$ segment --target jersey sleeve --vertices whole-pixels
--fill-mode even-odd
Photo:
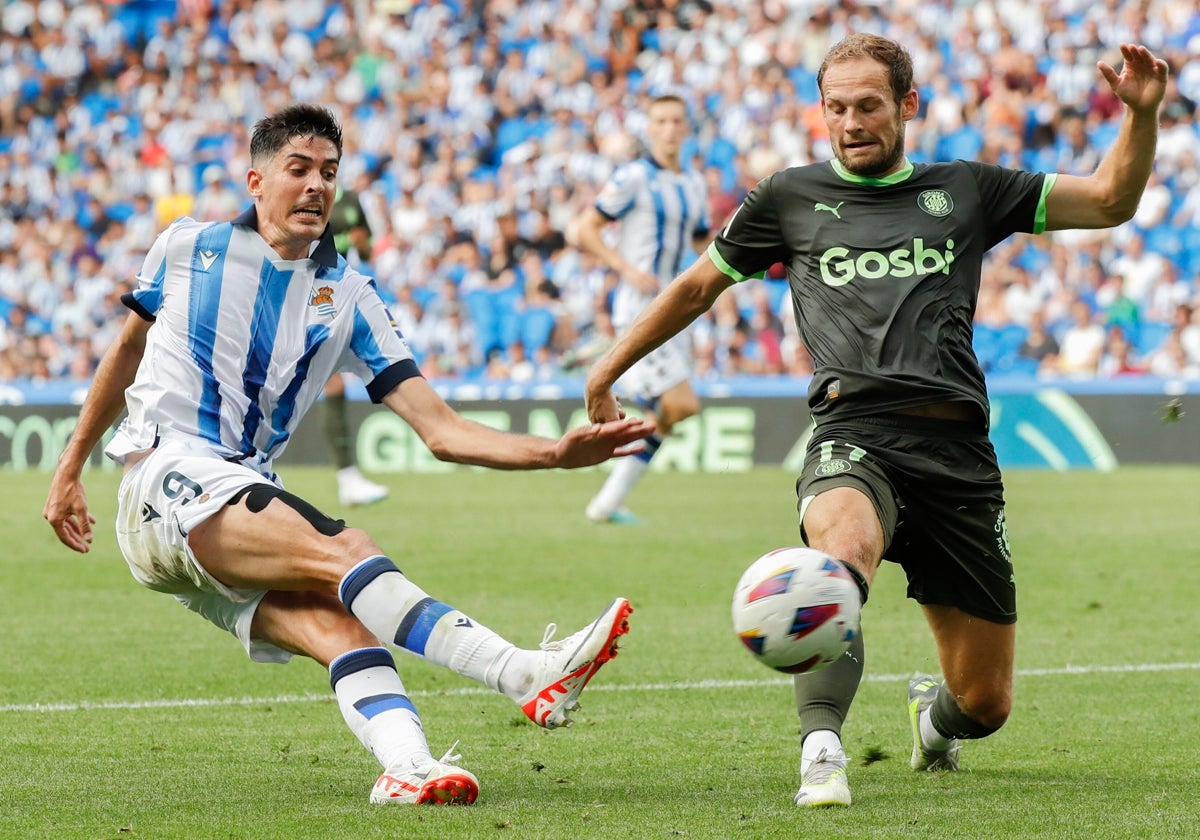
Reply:
[[[773,192],[773,183],[777,174],[758,182],[708,248],[707,255],[721,271],[738,282],[763,276],[766,270],[775,263],[786,259],[785,247],[780,224],[780,218]]]
[[[639,190],[645,179],[644,172],[640,165],[633,163],[620,167],[605,185],[597,196],[594,207],[609,221],[621,218],[633,207]]]
[[[347,366],[363,380],[372,401],[378,404],[395,387],[403,381],[421,374],[410,347],[396,324],[395,320],[380,296],[374,280],[364,278],[363,289],[356,302]]]
[[[155,321],[163,299],[163,291],[166,272],[166,258],[169,239],[174,231],[192,220],[185,218],[181,218],[172,223],[167,229],[160,233],[147,253],[142,266],[136,276],[136,286],[134,290],[121,295],[122,303],[147,321]]]
[[[1044,173],[1022,171],[976,162],[965,162],[972,172],[980,191],[981,205],[986,208],[989,220],[986,247],[990,248],[1014,233],[1042,233],[1045,228],[1045,197],[1052,183]]]

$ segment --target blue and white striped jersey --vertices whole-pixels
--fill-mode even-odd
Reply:
[[[685,266],[686,259],[693,254],[692,238],[707,235],[711,224],[706,184],[701,173],[687,170],[678,172],[664,169],[647,156],[619,167],[597,196],[595,207],[605,218],[620,222],[616,250],[630,263],[658,277],[662,286],[670,282]],[[650,299],[623,283],[616,293],[613,316],[615,326],[622,328],[632,321]]]
[[[378,402],[401,381],[420,374],[410,350],[379,295],[373,279],[353,270],[336,251],[328,229],[306,260],[283,260],[257,232],[257,213],[253,207],[231,222],[203,223],[182,217],[160,234],[145,259],[136,290],[122,297],[125,304],[152,324],[134,384],[126,391],[128,415],[105,452],[116,461],[154,446],[159,439],[186,438],[229,459],[238,459],[273,479],[272,465],[333,372],[349,371],[361,376],[373,401]]]

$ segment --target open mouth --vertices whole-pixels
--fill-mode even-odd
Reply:
[[[313,220],[319,220],[323,215],[323,207],[320,205],[309,205],[299,208],[295,211],[295,215]]]

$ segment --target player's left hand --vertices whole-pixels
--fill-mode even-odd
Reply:
[[[1127,107],[1136,112],[1148,112],[1155,114],[1165,95],[1168,73],[1168,65],[1164,60],[1156,58],[1145,46],[1124,43],[1120,48],[1124,62],[1120,73],[1104,62],[1097,62],[1098,69],[1114,93]]]
[[[626,418],[619,420],[579,427],[569,431],[558,441],[555,452],[555,466],[568,469],[598,464],[613,457],[633,454],[642,448],[640,441],[655,431],[655,423],[639,418]]]
[[[62,543],[80,553],[88,553],[93,539],[93,529],[96,519],[88,510],[87,497],[81,480],[61,478],[56,474],[52,482],[43,513],[44,517],[49,523]]]

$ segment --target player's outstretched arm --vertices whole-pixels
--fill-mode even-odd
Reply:
[[[93,536],[94,517],[88,510],[86,493],[81,479],[82,469],[94,447],[124,409],[124,390],[132,383],[145,348],[145,336],[151,324],[135,314],[130,314],[118,338],[102,358],[81,410],[74,430],[60,457],[51,482],[43,514],[63,544],[81,553],[89,551]]]
[[[1113,92],[1125,104],[1125,114],[1116,140],[1092,175],[1084,177],[1059,174],[1047,200],[1046,230],[1110,227],[1125,222],[1134,215],[1153,166],[1158,130],[1159,110],[1166,91],[1168,67],[1165,61],[1156,58],[1145,46],[1127,44],[1120,46],[1124,62],[1120,73],[1104,62],[1097,63],[1098,70]]]
[[[570,430],[557,440],[496,430],[465,418],[450,407],[422,377],[413,377],[400,383],[383,400],[384,404],[408,423],[439,460],[510,470],[525,470],[551,468],[575,468],[594,465],[616,456],[626,455],[638,450],[642,439],[653,433],[655,427],[652,422],[632,418],[609,423],[591,425]]]
[[[680,332],[711,307],[719,295],[734,282],[717,267],[706,254],[702,254],[694,263],[671,282],[638,317],[628,330],[591,368],[585,388],[585,400],[589,418],[595,422],[613,421],[624,416],[619,402],[612,392],[613,385],[633,364]]]
[[[575,220],[573,225],[574,237],[580,248],[597,258],[604,265],[618,275],[621,280],[630,283],[643,294],[652,295],[658,292],[659,280],[654,274],[638,268],[626,260],[620,252],[605,242],[601,231],[610,223],[595,207],[588,207]]]

